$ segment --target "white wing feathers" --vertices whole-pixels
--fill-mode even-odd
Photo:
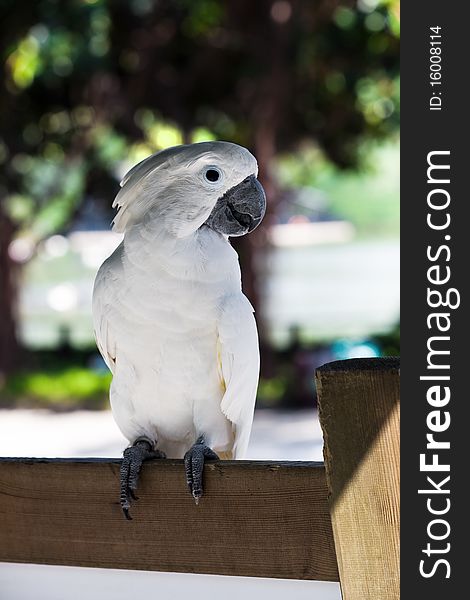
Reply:
[[[237,295],[229,298],[224,305],[218,327],[220,350],[221,369],[226,389],[221,404],[221,410],[234,426],[235,441],[233,451],[233,458],[241,458],[245,454],[248,444],[251,430],[259,373],[259,358],[258,335],[252,307],[245,295]]]
[[[111,308],[111,304],[116,296],[115,290],[119,286],[120,260],[120,256],[122,245],[120,245],[113,254],[104,262],[99,270],[95,280],[93,295],[93,320],[95,337],[98,348],[106,364],[113,374],[115,370],[116,352],[116,344],[109,325],[108,316]]]

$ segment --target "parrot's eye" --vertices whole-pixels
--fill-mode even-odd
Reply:
[[[215,183],[219,181],[221,177],[221,173],[220,170],[215,167],[210,167],[205,171],[204,176],[205,180],[209,182],[210,183]]]

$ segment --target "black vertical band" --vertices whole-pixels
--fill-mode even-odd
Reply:
[[[469,101],[464,91],[467,87],[470,31],[470,4],[429,1],[423,3],[409,2],[402,4],[402,172],[401,176],[402,220],[402,543],[402,599],[460,597],[460,590],[465,590],[468,571],[468,545],[470,530],[464,510],[468,505],[468,468],[466,464],[470,445],[468,410],[470,395],[465,379],[470,368],[468,364],[470,324],[467,306],[470,253],[470,233],[467,207],[470,203],[467,181],[470,175],[469,151]]]

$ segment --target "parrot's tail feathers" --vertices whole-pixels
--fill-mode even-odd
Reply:
[[[220,459],[223,460],[231,460],[234,458],[232,450],[227,450],[229,451],[217,452],[217,453]]]
[[[232,426],[234,437],[234,442],[233,447],[231,451],[232,459],[235,460],[244,459],[247,451],[250,438],[251,430],[251,425],[252,417],[251,419],[247,419],[237,425],[233,423]]]

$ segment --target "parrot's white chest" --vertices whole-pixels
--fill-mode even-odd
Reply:
[[[240,293],[240,277],[237,255],[225,240],[208,230],[195,243],[179,246],[154,246],[132,238],[121,250],[121,284],[110,308],[108,318],[114,332],[116,344],[119,348],[111,391],[111,403],[115,419],[126,437],[131,441],[143,434],[157,441],[158,447],[170,456],[179,457],[191,446],[200,434],[210,435],[209,444],[220,451],[229,448],[233,442],[231,425],[220,409],[224,388],[218,353],[217,322],[223,300],[227,294]]]

